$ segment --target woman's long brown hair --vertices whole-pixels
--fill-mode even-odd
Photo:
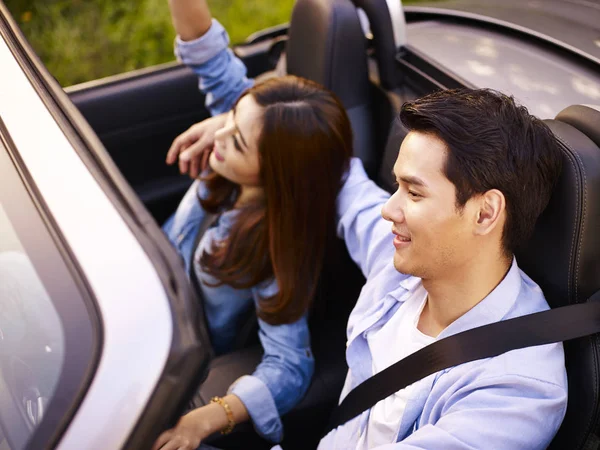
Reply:
[[[252,88],[247,92],[263,110],[262,128],[258,141],[261,183],[265,194],[260,202],[244,206],[239,213],[227,239],[214,244],[211,249],[203,254],[200,261],[203,269],[224,283],[237,288],[247,288],[275,277],[280,291],[272,297],[259,300],[258,316],[270,324],[290,323],[299,319],[308,309],[314,296],[328,245],[335,237],[336,200],[352,151],[352,132],[346,112],[334,94],[315,83],[295,76],[287,76],[269,80]],[[239,186],[212,172],[205,180],[210,195],[200,202],[207,211],[214,212],[233,203],[239,192]]]

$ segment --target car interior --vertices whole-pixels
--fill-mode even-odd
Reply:
[[[437,89],[460,87],[465,84],[449,71],[429,61],[408,45],[396,50],[391,32],[389,15],[377,16],[368,13],[369,5],[385,5],[385,1],[360,1],[370,19],[373,36],[366,39],[355,4],[348,0],[297,0],[289,27],[279,27],[256,34],[249,41],[233,48],[248,67],[248,76],[255,77],[272,72],[282,57],[288,72],[317,81],[336,93],[347,110],[353,127],[355,155],[361,158],[369,175],[386,190],[393,191],[392,168],[406,130],[395,118],[402,103]],[[123,175],[160,225],[172,212],[192,181],[163,162],[173,139],[194,123],[208,117],[195,76],[189,69],[177,64],[147,72],[67,89],[70,97],[97,134]],[[563,174],[548,207],[539,220],[533,237],[517,257],[520,267],[540,285],[552,307],[585,302],[600,289],[600,239],[596,232],[600,219],[600,111],[588,106],[576,105],[563,110],[555,119],[545,121],[564,145]],[[365,280],[340,241],[324,270],[310,321],[313,351],[316,362],[315,376],[307,394],[297,407],[284,416],[284,450],[315,448],[332,410],[338,401],[347,370],[345,359],[346,321]],[[600,443],[600,340],[594,335],[565,343],[569,388],[569,404],[565,420],[550,448],[582,449],[594,440]],[[243,374],[251,373],[262,357],[253,322],[249,322],[239,340],[239,347],[235,352],[213,359],[206,378],[194,396],[195,404],[206,404],[214,395],[222,395],[233,381]],[[210,444],[224,448],[270,448],[270,444],[258,436],[250,424],[241,424],[230,435],[213,439]]]

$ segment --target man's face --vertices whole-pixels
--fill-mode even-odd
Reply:
[[[433,135],[414,131],[409,133],[402,143],[394,169],[398,189],[383,207],[382,214],[384,218],[392,223],[392,230],[395,235],[394,244],[396,251],[394,257],[394,266],[398,271],[425,279],[442,278],[460,270],[463,265],[468,263],[476,253],[472,224],[474,212],[469,200],[462,210],[457,209],[455,187],[446,177],[443,172],[448,152],[445,143]]]

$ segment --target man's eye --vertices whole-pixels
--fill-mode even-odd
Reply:
[[[421,195],[411,190],[408,191],[409,196],[413,197],[414,198],[422,197],[421,196]]]
[[[242,152],[242,149],[235,135],[232,135],[233,142],[234,144],[234,148],[239,151]]]

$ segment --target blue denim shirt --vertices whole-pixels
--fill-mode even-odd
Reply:
[[[499,356],[464,364],[438,372],[426,378],[421,388],[407,401],[396,442],[377,447],[382,450],[419,449],[545,449],[560,426],[567,407],[567,381],[562,342],[512,351]],[[350,255],[360,267],[367,281],[349,318],[346,357],[349,368],[340,401],[356,386],[373,375],[372,357],[366,337],[369,331],[382,327],[396,312],[420,280],[400,273],[394,269],[391,224],[381,218],[381,207],[390,196],[368,178],[359,160],[354,159],[347,179],[338,198],[338,234],[345,239]],[[437,338],[443,338],[474,327],[548,309],[548,305],[540,289],[517,265],[514,259],[512,265],[503,281],[482,301],[444,330]],[[320,443],[319,450],[356,449],[361,435],[365,430],[369,414],[368,410],[361,415],[332,431]]]
[[[205,105],[212,115],[215,115],[229,111],[243,92],[253,86],[254,80],[246,78],[246,66],[233,53],[228,47],[229,43],[229,38],[225,28],[214,18],[210,29],[201,37],[192,41],[183,41],[177,36],[175,40],[175,54],[178,60],[193,70],[199,78],[199,90],[206,95]]]
[[[281,442],[283,431],[280,416],[294,407],[306,393],[314,371],[314,360],[310,346],[310,337],[306,316],[291,324],[271,325],[259,319],[259,336],[264,352],[262,359],[253,374],[241,377],[227,391],[237,395],[244,404],[258,433],[273,442]],[[175,52],[179,60],[190,67],[198,76],[200,89],[206,96],[206,106],[213,115],[228,111],[243,92],[253,85],[253,80],[246,79],[246,69],[242,62],[236,58],[228,47],[229,40],[224,28],[214,19],[213,24],[207,33],[197,40],[185,42],[177,38]],[[226,238],[236,214],[234,210],[223,213],[215,226],[206,231],[192,259],[192,250],[197,230],[205,215],[197,197],[205,195],[204,185],[197,179],[185,195],[174,215],[162,227],[172,243],[181,255],[188,273],[193,265],[199,280],[210,282],[215,280],[202,271],[197,261],[198,256],[215,241]],[[215,350],[220,353],[228,351],[232,345],[239,328],[239,320],[249,308],[256,307],[259,298],[273,296],[279,288],[274,280],[269,280],[250,289],[236,289],[226,285],[214,287],[201,283],[205,301],[205,308],[209,330]]]

